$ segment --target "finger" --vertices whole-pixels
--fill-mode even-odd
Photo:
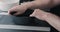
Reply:
[[[16,13],[18,11],[16,7],[12,7],[14,8],[9,9],[8,13],[12,15]]]
[[[34,12],[29,16],[31,17],[35,16],[44,14],[45,12],[44,11],[39,9],[35,9]]]
[[[30,16],[30,17],[34,17],[35,15],[33,12]]]
[[[34,11],[30,16],[30,17],[34,17],[36,14],[35,15],[36,11],[35,9]]]
[[[15,6],[8,10],[10,11],[8,12],[13,11],[18,11],[19,9],[19,7],[20,5],[16,6]]]
[[[16,13],[17,11],[12,9],[7,12],[11,15],[12,15]]]
[[[45,19],[48,15],[49,13],[39,9],[35,9],[34,12],[29,16],[31,17],[35,17],[42,20],[46,20]]]

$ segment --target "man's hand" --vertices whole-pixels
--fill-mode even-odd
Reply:
[[[45,12],[44,11],[39,9],[35,9],[35,11],[29,16],[32,16],[37,18],[41,20],[45,20],[47,22],[52,26],[58,30],[59,32],[60,30],[60,17],[57,16],[51,13]]]
[[[31,17],[35,17],[41,20],[45,20],[45,17],[48,17],[46,16],[48,12],[44,12],[44,11],[39,9],[35,9],[34,12],[29,16]]]
[[[16,6],[12,8],[8,11],[9,14],[17,16],[15,15],[18,15],[23,14],[27,9],[28,8],[24,5],[20,5]]]
[[[30,2],[22,3],[22,5],[19,5],[10,9],[8,12],[9,12],[9,14],[15,15],[19,15],[24,13],[27,9],[31,9],[34,8],[32,9],[39,8],[40,8],[47,5],[48,3],[49,2],[51,1],[47,0],[49,1],[46,0],[45,0],[47,2],[43,2],[45,1],[44,0],[41,1],[42,0],[39,0],[35,1],[37,0]]]

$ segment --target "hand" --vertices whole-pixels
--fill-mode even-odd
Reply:
[[[20,5],[16,6],[12,8],[8,11],[9,14],[17,16],[15,15],[18,15],[23,14],[27,9],[27,7],[23,5]]]
[[[45,20],[47,16],[47,12],[43,12],[45,11],[39,9],[35,9],[34,12],[29,16],[31,17],[35,17],[41,20]]]

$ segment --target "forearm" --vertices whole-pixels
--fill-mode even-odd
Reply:
[[[60,31],[60,17],[57,16],[53,14],[49,13],[45,16],[47,17],[43,17],[45,18],[45,22],[46,21],[55,28],[59,31]]]
[[[24,5],[28,7],[29,8],[40,8],[44,7],[49,4],[50,0],[34,0],[36,1],[26,2],[25,2],[20,5]]]
[[[52,0],[50,4],[50,7],[54,7],[58,5],[60,5],[60,0]]]
[[[60,17],[57,16],[51,13],[45,12],[44,11],[39,9],[35,9],[35,10],[32,15],[29,16],[33,16],[41,20],[43,20],[47,22],[59,31],[60,31]]]
[[[26,2],[21,4],[24,5],[28,7],[29,8],[44,8],[48,7],[49,8],[55,6],[55,5],[60,4],[59,1],[60,3],[60,0],[34,0],[36,1]]]
[[[59,5],[60,4],[60,0],[53,0],[55,5]]]

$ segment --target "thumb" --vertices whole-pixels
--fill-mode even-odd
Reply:
[[[30,17],[34,17],[33,13],[32,15],[31,13]]]
[[[29,16],[31,17],[35,17],[36,13],[35,11]]]

